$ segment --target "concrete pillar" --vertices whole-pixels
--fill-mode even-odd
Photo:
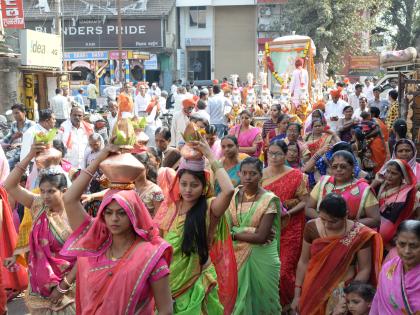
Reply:
[[[0,114],[4,114],[4,112],[11,108],[13,104],[18,102],[18,79],[19,71],[18,66],[20,65],[20,61],[18,58],[0,57]]]

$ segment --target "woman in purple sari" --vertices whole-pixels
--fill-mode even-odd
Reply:
[[[379,283],[376,294],[371,307],[370,315],[399,314],[415,315],[420,314],[420,221],[416,220],[406,220],[401,223],[397,230],[397,235],[396,246],[398,255],[387,262],[383,265],[379,278]]]
[[[252,115],[248,110],[243,110],[240,115],[241,123],[231,128],[228,135],[232,135],[237,138],[239,146],[239,152],[244,153],[257,158],[260,156],[263,144],[260,128],[251,125]]]
[[[21,162],[17,164],[4,183],[4,187],[11,196],[30,210],[32,218],[32,227],[29,239],[29,286],[25,296],[25,302],[32,315],[72,315],[76,313],[74,298],[73,284],[75,280],[76,264],[76,259],[59,254],[63,245],[72,232],[65,213],[62,197],[68,186],[66,176],[55,169],[49,169],[40,172],[40,195],[32,193],[19,185],[20,179],[31,161],[37,153],[45,149],[45,145],[34,144],[29,154]],[[17,269],[15,256],[5,260],[4,265],[10,269]]]

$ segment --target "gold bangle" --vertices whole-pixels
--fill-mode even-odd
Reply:
[[[25,168],[21,165],[19,164],[21,163],[18,163],[14,166],[23,172],[26,172],[26,168]]]
[[[82,169],[81,172],[83,172],[92,178],[94,177],[94,174],[93,174],[89,171],[86,169]]]
[[[63,280],[65,284],[69,287],[73,286],[71,285],[73,284],[70,284],[65,275],[63,279]]]

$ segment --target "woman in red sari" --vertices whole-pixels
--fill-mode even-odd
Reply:
[[[346,202],[339,194],[329,194],[321,201],[319,218],[310,221],[305,225],[303,246],[296,274],[295,295],[292,305],[292,309],[301,315],[329,315],[343,297],[343,290],[346,284],[355,280],[376,285],[381,264],[383,247],[380,235],[362,224],[347,219],[347,211]]]
[[[91,218],[85,211],[80,201],[82,195],[102,161],[106,159],[111,152],[117,152],[116,147],[108,146],[100,152],[96,158],[79,176],[64,196],[65,207],[70,225],[74,231],[65,244],[62,251],[65,255],[77,257],[78,268],[77,273],[76,302],[77,314],[81,315],[118,314],[141,314],[148,315],[155,314],[155,305],[159,314],[172,315],[172,302],[169,286],[169,265],[171,260],[172,252],[170,245],[161,239],[158,231],[148,211],[135,190],[111,190],[106,193],[100,207],[96,218]]]
[[[288,147],[283,140],[277,140],[270,144],[268,151],[268,162],[269,166],[264,170],[262,185],[264,189],[271,191],[279,197],[290,218],[289,224],[281,230],[281,236],[280,259],[281,263],[280,282],[280,300],[283,307],[287,309],[293,298],[294,292],[295,274],[300,254],[303,234],[303,230],[305,223],[305,215],[304,211],[306,200],[308,194],[306,177],[300,170],[291,168],[285,165],[287,151]]]

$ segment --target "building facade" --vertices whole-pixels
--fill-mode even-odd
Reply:
[[[121,33],[122,47],[120,59],[119,41],[119,27],[118,23],[116,1],[84,0],[65,1],[61,0],[61,7],[57,8],[50,2],[41,0],[35,1],[25,0],[25,16],[26,28],[49,33],[55,33],[57,29],[56,12],[60,9],[62,18],[61,27],[65,65],[65,70],[79,72],[71,76],[71,81],[88,81],[93,77],[98,79],[101,87],[120,80],[135,82],[141,81],[158,82],[163,88],[169,88],[173,79],[176,59],[176,31],[177,27],[175,0],[141,0],[137,1],[129,0],[121,0]],[[118,63],[122,58],[122,65]]]
[[[265,42],[284,34],[288,28],[285,20],[283,7],[287,0],[233,0],[229,1],[215,0],[177,0],[176,5],[178,10],[179,26],[179,34],[177,71],[180,78],[186,81],[220,79],[236,73],[243,82],[248,72],[256,73],[258,65],[258,54],[263,48]]]

